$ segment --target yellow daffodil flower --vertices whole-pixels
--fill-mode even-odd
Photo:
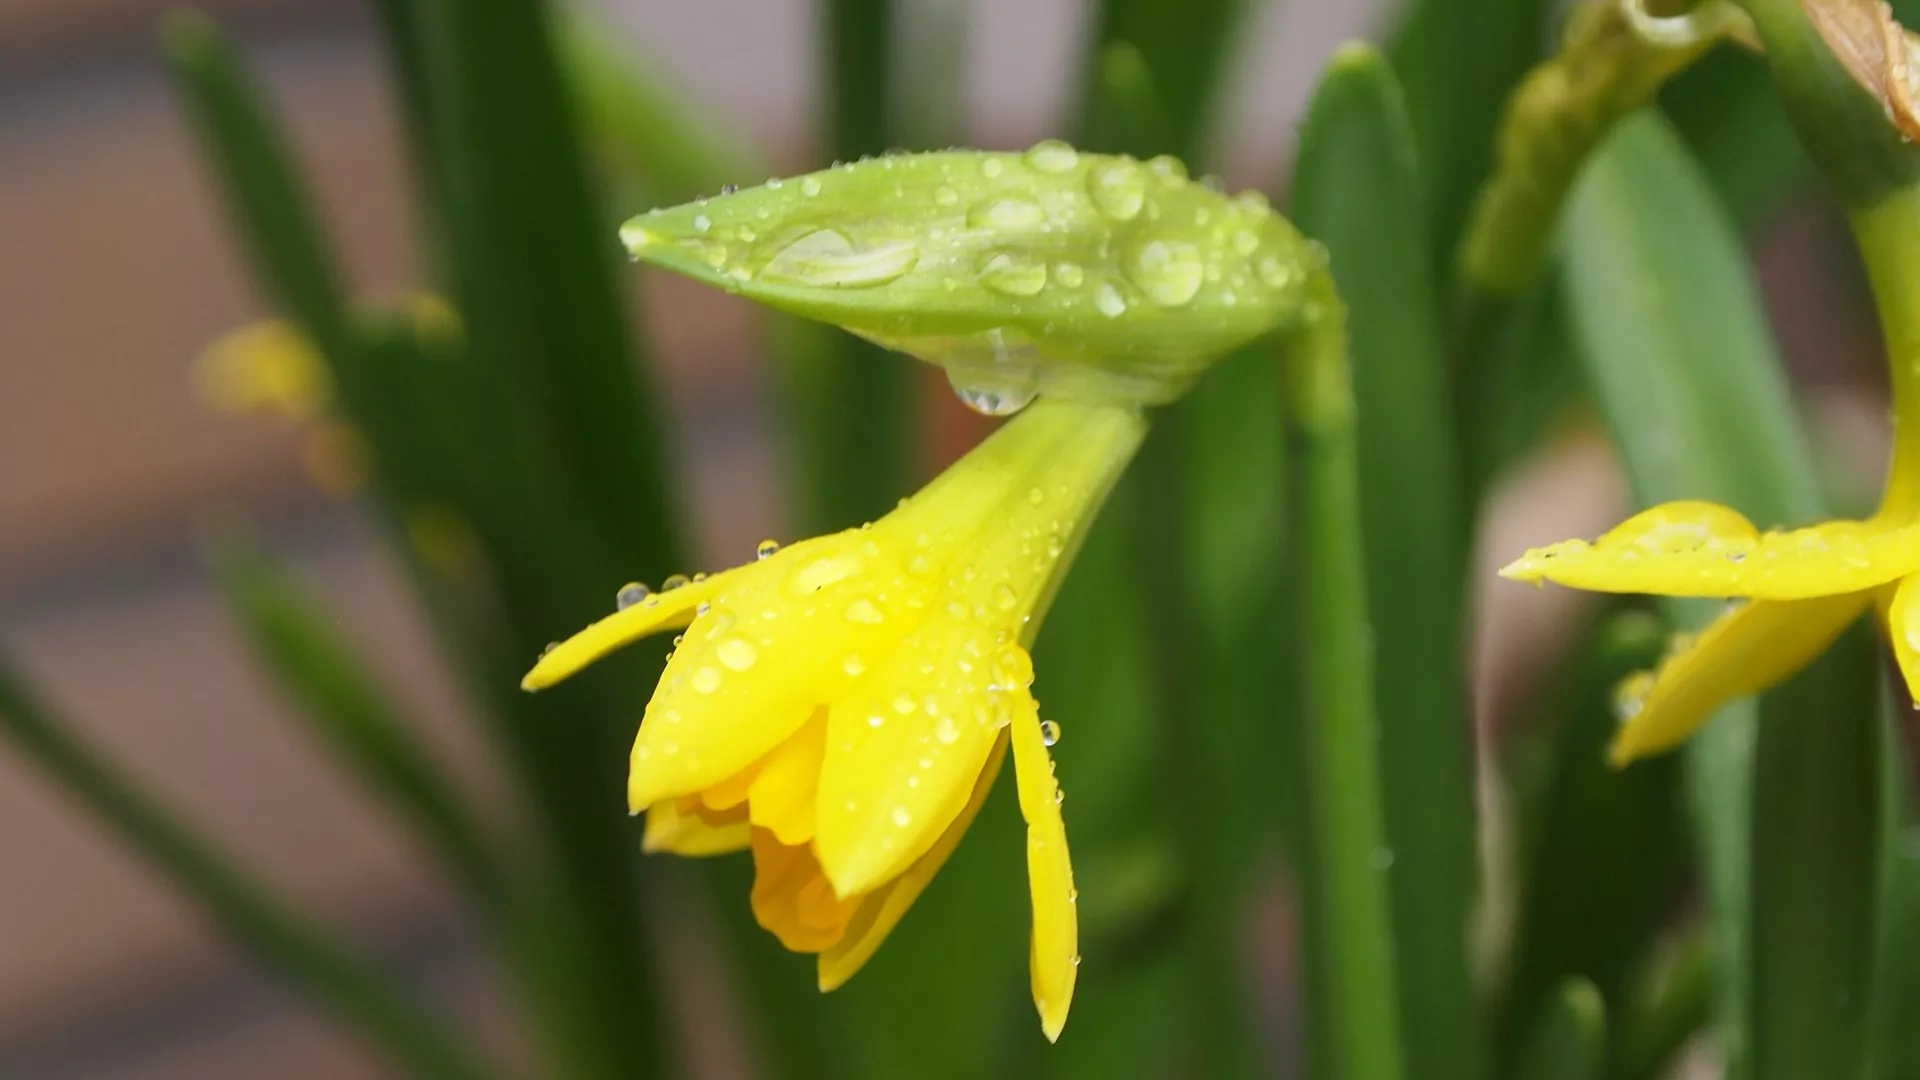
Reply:
[[[1056,1039],[1067,1016],[1078,964],[1076,902],[1057,785],[1048,748],[1056,730],[1039,719],[1028,647],[1094,513],[1142,438],[1147,424],[1136,407],[1041,398],[898,509],[873,524],[779,548],[766,544],[760,561],[640,597],[629,589],[620,610],[551,650],[523,680],[527,690],[547,687],[610,651],[655,632],[684,628],[639,728],[630,759],[629,800],[634,813],[647,812],[644,848],[699,857],[750,848],[757,869],[751,904],[759,922],[792,950],[816,954],[820,989],[838,988],[866,962],[951,853],[983,802],[1010,745],[1028,837],[1032,991],[1047,1037]]]
[[[1724,702],[1775,686],[1805,666],[1871,605],[1877,608],[1908,687],[1920,694],[1920,497],[1920,371],[1895,364],[1896,417],[1893,461],[1881,506],[1866,520],[1834,520],[1803,528],[1760,530],[1740,514],[1719,504],[1689,500],[1662,504],[1635,515],[1592,543],[1575,539],[1531,550],[1501,570],[1502,577],[1529,582],[1548,581],[1594,591],[1685,597],[1733,598],[1738,601],[1695,636],[1681,638],[1655,671],[1639,673],[1622,684],[1618,696],[1624,721],[1609,752],[1616,766],[1669,749],[1685,739]]]

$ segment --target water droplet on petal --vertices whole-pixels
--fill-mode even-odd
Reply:
[[[1014,608],[1018,602],[1018,596],[1008,584],[1003,583],[995,587],[993,595],[996,607],[1002,611],[1008,611]]]
[[[1031,229],[1045,221],[1045,213],[1040,204],[1024,196],[1008,195],[988,199],[976,204],[969,212],[967,218],[968,225],[976,229],[1009,230]]]
[[[653,593],[649,586],[640,582],[631,582],[621,587],[616,594],[616,610],[625,610],[646,600]]]
[[[1039,294],[1046,286],[1047,274],[1044,266],[1008,252],[1000,252],[991,255],[981,264],[977,278],[985,287],[1009,296],[1030,297]]]
[[[885,718],[877,713],[869,716],[867,723],[869,727],[877,729],[885,725]]]
[[[915,704],[910,695],[902,693],[893,700],[892,706],[895,711],[902,715],[908,715],[915,711]]]
[[[1044,501],[1045,495],[1044,490],[1040,487],[1036,486],[1030,488],[1028,492],[1028,501],[1031,505],[1038,506]]]
[[[1118,289],[1111,283],[1103,283],[1095,290],[1094,303],[1096,310],[1108,317],[1117,317],[1124,314],[1127,309],[1126,301]]]
[[[864,661],[856,654],[849,654],[843,661],[842,668],[849,677],[856,677],[863,673],[865,669]]]
[[[896,806],[891,812],[890,817],[896,827],[904,828],[910,825],[912,820],[911,812],[905,806]]]
[[[662,584],[661,592],[671,591],[687,585],[691,580],[687,575],[681,574],[670,575]]]
[[[758,277],[764,280],[822,287],[862,288],[883,285],[898,279],[914,268],[920,258],[917,246],[909,240],[890,240],[867,247],[858,247],[844,232],[826,227],[806,233],[780,249],[759,271]]]
[[[1140,213],[1145,200],[1145,184],[1138,164],[1128,159],[1099,162],[1089,170],[1087,182],[1090,196],[1101,213],[1117,221],[1130,221]]]
[[[720,687],[722,680],[721,672],[717,668],[710,666],[703,666],[695,671],[690,681],[693,689],[702,694],[711,694]]]
[[[560,643],[556,641],[547,643],[543,648],[540,655],[544,657],[550,654],[558,648]]]
[[[1135,251],[1126,268],[1129,277],[1154,303],[1169,307],[1181,306],[1192,300],[1199,290],[1204,278],[1205,263],[1196,245],[1186,241],[1153,239],[1146,242]]]
[[[1057,744],[1061,736],[1061,729],[1059,724],[1047,719],[1039,724],[1043,745],[1051,748]]]
[[[938,741],[944,745],[951,745],[958,741],[959,733],[958,728],[950,716],[941,716],[936,724],[935,735]]]
[[[755,663],[757,658],[757,648],[744,638],[736,636],[725,639],[716,647],[716,655],[722,665],[731,670],[738,672],[749,670]]]

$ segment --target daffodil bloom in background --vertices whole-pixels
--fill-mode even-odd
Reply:
[[[1507,578],[1608,592],[1735,599],[1735,603],[1694,637],[1680,639],[1655,671],[1640,673],[1621,685],[1618,696],[1624,720],[1610,751],[1616,766],[1674,747],[1730,699],[1768,689],[1799,671],[1870,606],[1878,612],[1909,690],[1920,695],[1920,366],[1898,358],[1891,368],[1895,405],[1893,458],[1880,508],[1866,520],[1835,520],[1797,529],[1761,531],[1737,512],[1715,503],[1688,501],[1661,504],[1635,515],[1592,543],[1574,539],[1529,551],[1500,572]]]
[[[551,650],[524,679],[528,690],[549,686],[610,651],[649,634],[685,628],[647,709],[632,751],[628,801],[634,813],[646,811],[645,849],[698,856],[751,848],[757,873],[751,903],[759,922],[792,950],[817,954],[821,989],[839,987],[866,962],[954,849],[987,795],[1010,745],[1024,818],[1032,909],[1031,986],[1047,1037],[1056,1038],[1067,1016],[1078,966],[1076,900],[1050,746],[1056,729],[1039,718],[1028,648],[1094,513],[1142,439],[1147,426],[1136,407],[1042,398],[881,521],[777,549],[764,544],[758,561],[644,596]]]

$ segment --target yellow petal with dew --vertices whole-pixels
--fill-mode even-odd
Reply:
[[[1767,689],[1793,675],[1830,644],[1867,606],[1871,595],[1863,592],[1793,601],[1752,601],[1729,609],[1693,638],[1682,637],[1656,670],[1628,678],[1617,691],[1617,704],[1624,721],[1610,748],[1610,760],[1617,766],[1673,748],[1700,726],[1717,709],[1730,700]]]
[[[1830,521],[1800,529],[1761,531],[1734,510],[1709,502],[1685,501],[1663,504],[1637,514],[1592,543],[1574,539],[1532,550],[1500,571],[1503,577],[1527,582],[1550,581],[1575,588],[1618,593],[1790,600],[1861,591],[1904,576],[1920,566],[1920,524],[1882,519]]]
[[[873,955],[955,849],[983,805],[1003,763],[1008,741],[1004,735],[996,739],[984,768],[979,773],[967,804],[934,845],[909,869],[862,899],[841,940],[819,954],[817,973],[820,991],[832,992],[857,973]]]
[[[1007,696],[1027,694],[1026,684],[1006,680],[1004,650],[1020,651],[1017,645],[995,646],[992,630],[974,621],[974,615],[956,600],[953,611],[936,611],[888,662],[832,708],[822,772],[815,848],[827,873],[842,896],[868,892],[905,871],[937,842],[964,808],[1008,714]]]
[[[791,951],[818,953],[838,943],[860,904],[859,898],[843,900],[837,897],[808,847],[783,845],[767,830],[755,828],[751,840],[755,866],[755,879],[750,900],[759,925],[771,932]]]
[[[699,605],[708,601],[722,585],[729,574],[721,574],[650,594],[644,599],[598,621],[547,651],[522,680],[522,690],[542,690],[568,677],[603,656],[650,635],[690,624]]]
[[[846,697],[863,671],[847,663],[849,655],[884,661],[913,630],[938,582],[906,571],[907,546],[877,525],[801,542],[753,564],[719,575],[667,664],[635,739],[628,794],[634,805],[648,805],[661,798],[704,790],[733,776],[795,734],[820,705]]]
[[[1883,590],[1882,594],[1885,605],[1884,620],[1893,653],[1911,698],[1920,702],[1920,573],[1903,578],[1893,590]]]
[[[752,828],[744,817],[724,825],[715,826],[706,822],[697,814],[681,814],[673,800],[664,800],[648,808],[642,847],[648,853],[665,852],[692,857],[700,857],[730,853],[748,848]]]
[[[1030,706],[1016,711],[1010,726],[1020,807],[1027,824],[1027,859],[1033,920],[1030,954],[1031,989],[1048,1041],[1056,1041],[1067,1019],[1080,961],[1078,950],[1077,901],[1062,814],[1062,794],[1038,719],[1037,709]]]

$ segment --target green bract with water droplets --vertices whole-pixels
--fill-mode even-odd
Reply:
[[[705,281],[781,310],[832,323],[885,346],[942,366],[969,405],[991,413],[1014,411],[1038,394],[1155,404],[1178,398],[1207,366],[1236,347],[1299,318],[1309,306],[1306,284],[1323,263],[1321,254],[1255,192],[1232,196],[1190,179],[1180,161],[1083,154],[1052,140],[1021,154],[956,151],[875,158],[635,217],[621,229],[633,257]]]

